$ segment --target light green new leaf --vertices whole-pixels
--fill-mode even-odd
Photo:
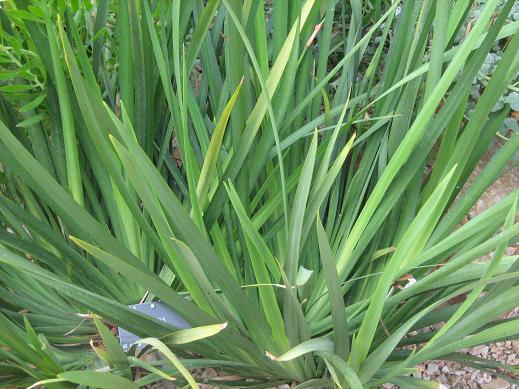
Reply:
[[[188,370],[184,367],[182,363],[174,353],[161,341],[157,339],[153,338],[145,338],[138,341],[139,344],[147,344],[151,346],[155,349],[161,352],[173,365],[182,375],[194,389],[199,389],[198,385]]]
[[[282,362],[286,362],[294,359],[306,354],[314,352],[321,351],[333,352],[334,345],[332,339],[325,337],[321,338],[316,338],[308,340],[297,345],[285,353],[279,356],[275,356],[269,353],[267,355],[272,359],[276,361]]]
[[[218,324],[203,326],[181,330],[167,335],[159,339],[167,345],[175,345],[184,344],[207,338],[215,335],[221,332],[227,327],[227,322],[222,324]]]
[[[223,111],[217,123],[210,141],[207,153],[205,157],[203,165],[201,169],[200,176],[197,185],[196,190],[198,201],[203,208],[206,202],[207,195],[212,181],[219,155],[225,131],[230,115],[241,89],[243,83],[243,79],[239,84]]]

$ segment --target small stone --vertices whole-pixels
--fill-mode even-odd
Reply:
[[[477,381],[480,376],[480,371],[477,370],[475,371],[471,374],[471,381]]]
[[[475,346],[477,347],[473,347],[470,351],[470,354],[474,356],[481,355],[482,351],[482,346]]]
[[[439,370],[438,364],[434,363],[429,363],[427,366],[427,370],[429,374],[437,373]]]
[[[512,348],[513,348],[515,353],[518,354],[519,354],[519,340],[516,340],[512,341]]]
[[[515,360],[516,356],[516,354],[512,354],[508,355],[507,359],[508,361],[512,361]]]
[[[213,378],[218,376],[218,375],[217,371],[211,368],[207,368],[205,369],[204,369],[201,375],[202,378]]]
[[[496,379],[492,379],[489,383],[481,384],[481,388],[484,389],[506,389],[510,387],[510,384],[505,380],[501,378],[494,378]]]
[[[458,375],[453,375],[449,376],[449,382],[452,388],[453,387],[457,385],[462,381],[462,377]]]
[[[442,370],[441,368],[442,373],[447,374],[447,375],[450,374],[450,370],[448,366],[446,365],[444,366],[443,366]]]
[[[486,345],[482,347],[481,352],[481,356],[484,358],[486,358],[488,355],[490,347]]]

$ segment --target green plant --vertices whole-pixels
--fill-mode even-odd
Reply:
[[[372,387],[389,381],[406,387],[425,385],[409,376],[413,366],[429,359],[455,359],[501,375],[499,368],[517,371],[485,360],[464,358],[459,349],[518,336],[518,319],[501,320],[497,318],[518,303],[519,256],[505,256],[505,249],[519,232],[515,219],[519,189],[463,226],[459,224],[479,196],[499,176],[519,146],[519,133],[510,138],[473,182],[461,191],[508,112],[490,112],[519,70],[519,22],[506,19],[515,1],[487,1],[464,40],[454,43],[473,1],[363,1],[309,0],[264,2],[255,0],[161,1],[75,1],[7,0],[1,5],[0,102],[0,221],[0,301],[0,374],[3,383],[24,385],[43,380],[56,388],[74,383],[102,387],[140,386],[169,377],[196,387],[187,369],[213,367],[242,378],[236,381],[218,381],[218,385],[265,387],[296,380],[299,388],[334,387]],[[118,348],[115,339],[98,317],[143,337],[167,358],[150,363]],[[506,48],[468,122],[464,118],[473,81],[496,40],[506,41]],[[171,306],[194,327],[185,338],[175,327],[129,309],[128,304],[158,299]],[[436,331],[408,337],[408,332],[439,322],[446,324]],[[132,383],[132,368],[140,367],[149,373]],[[492,261],[482,264],[473,261],[492,251]],[[445,305],[454,297],[467,294],[463,303]],[[105,348],[88,342],[99,333]]]

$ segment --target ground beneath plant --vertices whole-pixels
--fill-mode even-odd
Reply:
[[[459,363],[450,361],[430,361],[416,367],[416,372],[412,375],[416,378],[424,379],[430,381],[434,381],[438,383],[438,388],[480,389],[518,389],[518,386],[509,383],[505,379],[491,375],[486,372],[465,366]],[[462,350],[460,351],[469,355],[503,363],[507,365],[519,365],[519,340],[514,341],[498,342],[493,344],[477,346],[472,348]],[[510,312],[502,317],[504,318],[511,318],[519,315],[519,307]],[[399,387],[390,384],[382,385],[382,389],[392,389]],[[432,326],[429,330],[438,329],[442,325]],[[501,373],[506,374],[503,369]]]

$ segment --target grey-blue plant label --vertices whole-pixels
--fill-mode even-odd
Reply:
[[[170,307],[162,302],[152,302],[150,303],[146,303],[130,305],[129,307],[149,316],[170,324],[180,329],[190,328],[191,326]],[[119,327],[119,340],[121,345],[125,351],[129,350],[132,344],[138,341],[140,337],[128,331],[121,327]],[[141,348],[140,344],[137,348]]]

